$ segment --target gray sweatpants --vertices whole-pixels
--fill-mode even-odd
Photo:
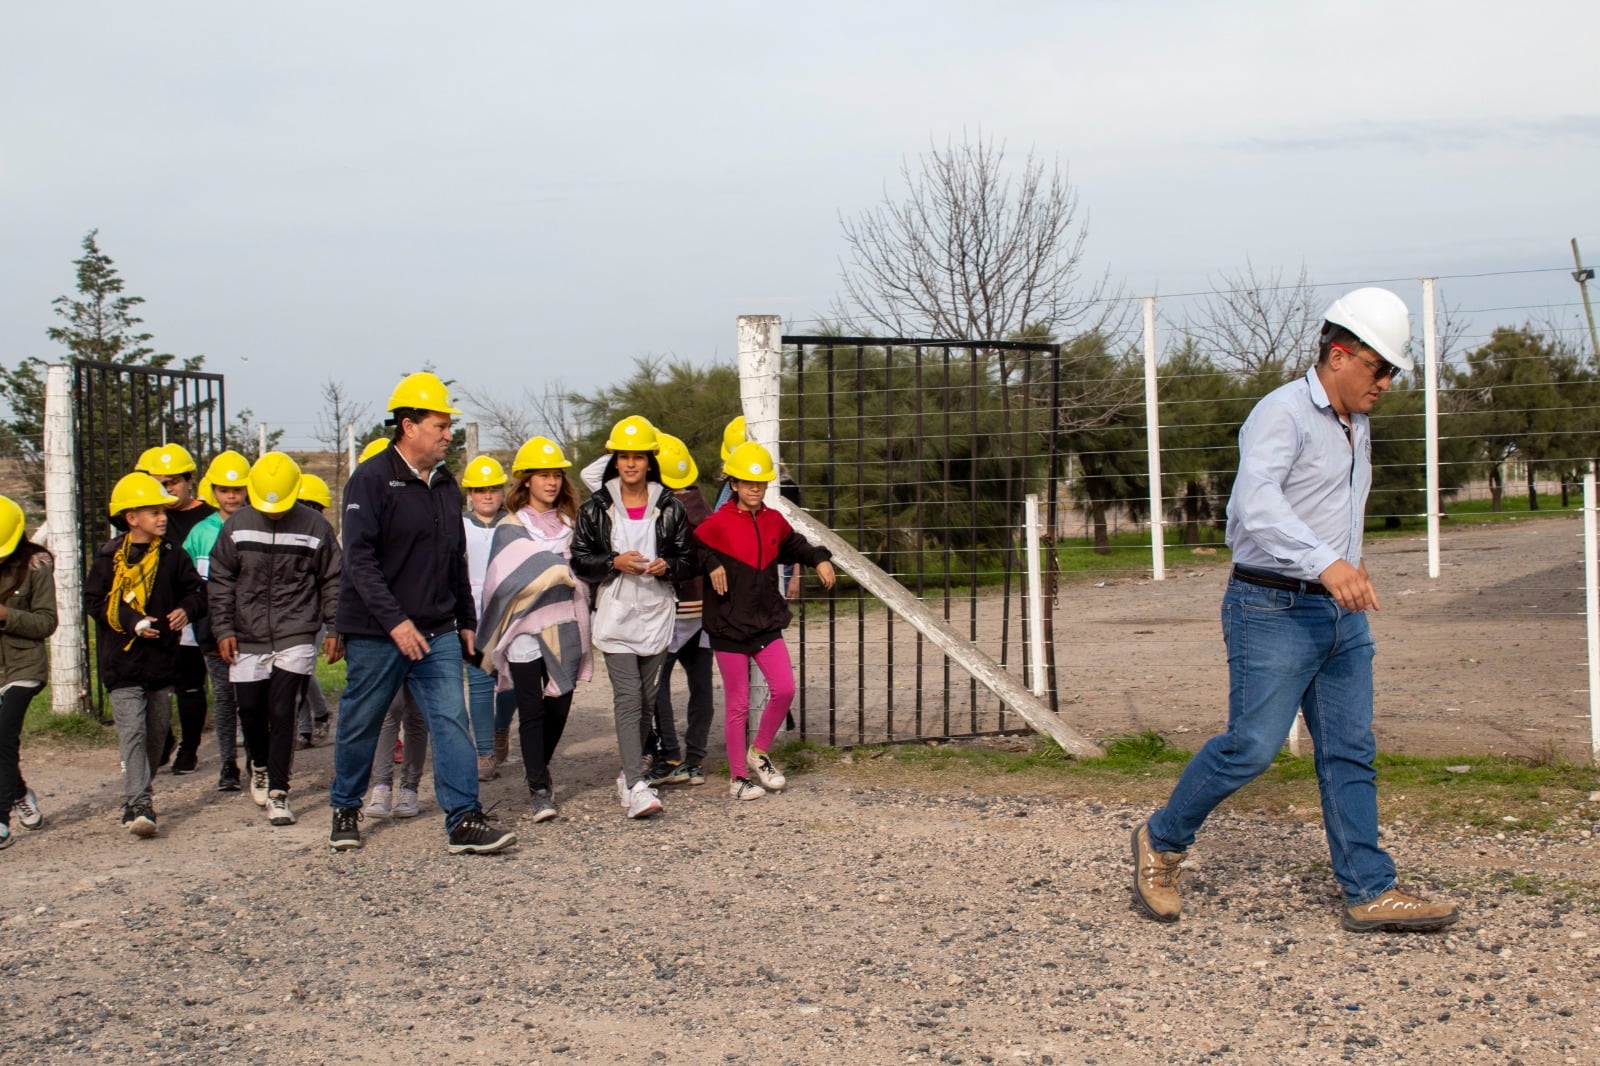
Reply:
[[[212,685],[214,725],[221,766],[225,767],[236,766],[238,719],[236,696],[229,674],[229,667],[215,651],[203,654]]]
[[[402,721],[404,726],[404,760],[401,767],[400,788],[417,790],[424,770],[428,747],[428,735],[423,714],[407,686],[402,685],[388,708],[379,735],[371,776],[371,787],[391,786],[393,771],[393,748],[401,733]]]
[[[171,729],[172,686],[149,690],[140,685],[111,689],[110,694],[114,722],[118,732],[123,773],[125,804],[150,800],[153,796],[152,779]]]
[[[645,657],[629,653],[605,652],[604,659],[613,692],[613,710],[621,767],[630,789],[643,778],[643,751],[656,703],[661,672],[668,658],[667,652]]]

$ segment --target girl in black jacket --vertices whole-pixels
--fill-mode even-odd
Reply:
[[[764,505],[765,493],[777,474],[770,453],[760,445],[750,441],[734,448],[723,466],[733,492],[728,501],[693,532],[711,588],[704,602],[704,623],[725,688],[725,735],[730,771],[730,797],[750,801],[787,784],[768,753],[796,692],[790,656],[782,635],[792,616],[779,579],[779,564],[803,563],[814,566],[825,587],[832,588],[835,577],[828,549],[812,545],[791,528],[783,516]],[[755,742],[746,750],[750,667],[752,660],[768,683],[770,697],[761,711]],[[754,784],[746,775],[752,768],[761,784]]]
[[[603,485],[581,507],[572,542],[572,567],[580,578],[598,584],[591,634],[593,647],[603,653],[613,690],[613,710],[622,767],[617,782],[619,800],[629,818],[644,818],[662,811],[659,795],[644,777],[643,750],[676,615],[673,584],[690,576],[695,568],[687,550],[687,519],[681,503],[663,487],[656,453],[660,448],[655,427],[636,414],[615,424],[605,447],[613,454],[603,476]]]

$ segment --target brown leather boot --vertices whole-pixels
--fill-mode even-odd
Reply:
[[[493,756],[497,764],[503,764],[508,761],[509,753],[509,730],[502,730],[496,729],[493,736]]]
[[[1162,922],[1176,922],[1181,915],[1181,903],[1177,888],[1181,864],[1186,856],[1186,852],[1162,852],[1152,846],[1146,822],[1135,829],[1132,835],[1132,846],[1134,869],[1134,896],[1141,909],[1152,919]]]

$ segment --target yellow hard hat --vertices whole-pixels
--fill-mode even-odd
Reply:
[[[166,507],[178,502],[177,498],[168,494],[153,476],[143,471],[136,471],[121,478],[114,486],[110,497],[109,514],[114,517],[128,510],[147,507]]]
[[[761,482],[772,482],[777,476],[771,454],[766,448],[756,442],[746,441],[733,449],[724,464],[723,473],[728,477],[742,481]]]
[[[489,488],[503,485],[508,481],[507,476],[501,464],[491,456],[485,454],[472,459],[466,466],[461,479],[461,486],[468,489]]]
[[[212,484],[208,478],[202,477],[196,489],[195,495],[204,503],[214,508],[220,507],[218,501],[212,489]]]
[[[390,439],[381,437],[368,442],[359,454],[358,465],[387,449],[390,443]]]
[[[451,404],[446,386],[437,375],[425,371],[410,374],[403,378],[392,392],[388,402],[387,410],[392,411],[403,408],[411,408],[451,415],[459,415],[464,413]]]
[[[226,450],[219,453],[210,463],[205,474],[205,479],[213,486],[245,488],[251,467],[249,460],[242,454],[234,450]]]
[[[613,452],[630,452],[655,453],[659,451],[658,432],[649,420],[639,415],[630,415],[615,424],[605,445],[606,450]]]
[[[24,515],[19,505],[8,497],[0,496],[0,558],[9,557],[15,550],[23,536],[25,521]]]
[[[746,425],[745,417],[741,414],[728,422],[724,429],[721,447],[721,457],[725,462],[729,459],[733,449],[747,440]]]
[[[333,505],[330,489],[325,480],[314,474],[302,473],[299,485],[298,497],[301,502],[320,505],[325,509],[331,510]]]
[[[288,511],[297,501],[301,475],[300,468],[289,456],[281,452],[266,452],[250,469],[248,480],[249,501],[256,510],[269,514],[278,514]]]
[[[519,449],[514,459],[512,468],[514,472],[521,473],[533,470],[570,468],[573,464],[565,456],[561,446],[553,440],[544,436],[535,436],[524,443]]]
[[[194,472],[197,468],[195,461],[188,451],[177,443],[168,443],[159,449],[153,459],[153,466],[146,471],[155,476],[171,476]]]
[[[145,449],[140,455],[134,467],[135,471],[153,474],[159,469],[159,460],[164,447],[159,445]]]
[[[675,490],[686,488],[698,481],[699,472],[694,459],[681,439],[663,432],[659,434],[660,447],[658,455],[663,485]]]

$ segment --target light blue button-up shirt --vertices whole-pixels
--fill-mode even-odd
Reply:
[[[1274,572],[1300,580],[1315,581],[1328,566],[1341,558],[1358,567],[1362,556],[1365,505],[1372,484],[1370,423],[1366,415],[1351,414],[1348,434],[1313,367],[1306,375],[1271,392],[1256,405],[1239,432],[1240,465],[1227,510],[1226,538],[1236,564]]]

